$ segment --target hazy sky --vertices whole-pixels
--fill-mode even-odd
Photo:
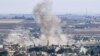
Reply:
[[[87,14],[100,14],[100,0],[53,0],[53,5],[52,9],[53,7],[53,12],[57,14],[65,14],[69,13],[80,14],[86,14],[87,11]],[[19,14],[28,14],[32,13],[33,9],[36,4],[41,2],[42,1],[44,0],[0,0],[0,14],[16,14],[14,13]]]

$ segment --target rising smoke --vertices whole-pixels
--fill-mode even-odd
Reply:
[[[37,24],[41,27],[41,36],[39,38],[35,38],[28,33],[31,33],[22,29],[19,29],[22,31],[19,33],[15,32],[11,32],[5,40],[5,43],[8,44],[20,44],[21,46],[25,46],[34,45],[35,43],[36,46],[41,45],[43,46],[48,45],[64,45],[68,44],[68,40],[69,40],[66,35],[63,34],[62,31],[60,24],[62,23],[60,23],[61,21],[57,16],[53,15],[51,8],[52,3],[50,2],[52,1],[46,0],[44,2],[39,4],[35,7],[34,12],[36,19]]]
[[[61,25],[60,27],[61,22],[60,24],[61,21],[57,16],[53,15],[51,8],[52,3],[48,0],[46,0],[42,3],[38,4],[34,10],[35,15],[37,20],[36,21],[41,27],[41,31],[42,33],[40,37],[41,41],[44,41],[40,43],[45,43],[45,45],[63,45],[67,44],[67,39],[65,35],[63,33],[62,35]]]

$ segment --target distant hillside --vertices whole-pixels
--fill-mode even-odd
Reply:
[[[100,15],[80,15],[70,14],[67,14],[63,15],[56,15],[60,18],[65,19],[100,19]],[[36,17],[32,14],[6,14],[8,15],[4,14],[6,15],[2,14],[4,15],[0,15],[0,19],[34,19]]]

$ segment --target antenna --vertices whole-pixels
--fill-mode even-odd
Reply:
[[[88,11],[86,7],[86,17],[88,15]]]

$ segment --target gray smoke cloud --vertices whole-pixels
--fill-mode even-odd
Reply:
[[[31,36],[29,30],[24,29],[20,28],[15,28],[17,29],[11,30],[10,34],[7,35],[9,36],[5,39],[4,40],[4,44],[6,45],[10,45],[19,44],[21,46],[25,46],[23,47],[27,46],[34,45],[33,39],[35,38]]]
[[[37,5],[34,10],[35,15],[37,20],[36,21],[41,27],[41,31],[42,33],[40,37],[40,41],[44,41],[40,43],[43,44],[41,43],[46,43],[43,45],[63,45],[67,44],[67,39],[65,35],[61,33],[63,32],[62,31],[60,26],[61,22],[60,24],[61,21],[57,16],[53,15],[51,8],[52,3],[50,2],[52,1],[46,0],[44,2]]]
[[[20,45],[25,47],[26,46],[34,45],[39,46],[40,45],[44,46],[49,45],[67,45],[69,42],[68,34],[67,36],[62,33],[61,25],[60,21],[61,23],[61,21],[57,16],[53,15],[51,8],[52,2],[48,0],[46,0],[42,3],[38,4],[37,5],[34,10],[34,12],[36,19],[37,24],[41,27],[41,36],[38,38],[33,37],[35,36],[30,36],[30,34],[29,30],[25,30],[20,28],[21,29],[16,29],[13,31],[11,31],[11,32],[5,40],[5,42],[3,43],[8,44],[20,44]],[[15,30],[19,30],[21,32],[16,32]]]

